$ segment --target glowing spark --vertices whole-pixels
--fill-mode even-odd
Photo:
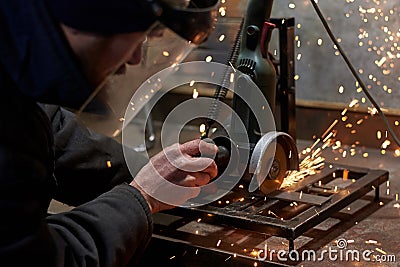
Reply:
[[[211,62],[213,58],[211,57],[213,56],[207,56],[205,60],[207,62]]]
[[[358,104],[359,101],[356,99],[354,99],[350,102],[349,107],[351,108]]]
[[[381,146],[381,148],[386,149],[387,149],[388,145],[389,146],[391,142],[389,140],[385,140]]]
[[[198,91],[196,90],[198,89],[193,89],[193,99],[197,99],[199,95]]]
[[[276,218],[280,219],[280,217],[275,214],[275,213],[270,210],[268,210],[268,214],[271,214],[275,216]]]
[[[234,81],[235,75],[236,74],[232,73],[230,75],[230,82],[233,83]]]
[[[256,257],[258,255],[258,251],[256,250],[252,250],[250,253],[251,256]]]
[[[386,62],[386,57],[382,57],[381,60],[377,61],[375,61],[375,64],[379,67],[381,67],[383,64],[384,63]]]
[[[327,133],[328,135],[328,131],[329,133],[333,127],[338,123],[338,122],[337,118],[328,128],[324,133],[322,136],[323,139]]]
[[[380,140],[382,138],[382,134],[381,131],[378,130],[376,134],[378,140]]]
[[[369,114],[374,115],[378,113],[378,110],[374,107],[368,107],[368,113],[371,113]]]
[[[348,178],[349,170],[345,169],[343,171],[343,180],[347,180]]]
[[[375,248],[375,250],[385,255],[388,254],[386,252],[379,248]]]
[[[310,148],[311,149],[312,149],[320,142],[320,138],[318,138],[313,144]]]
[[[324,138],[323,142],[324,144],[322,148],[323,149],[330,144],[327,142],[332,136],[333,134],[333,132],[331,132]]]
[[[200,131],[200,133],[204,133],[206,130],[206,125],[205,124],[201,124],[199,129]]]
[[[226,7],[220,7],[219,10],[220,15],[223,17],[226,15]]]
[[[107,161],[107,163],[106,163],[108,168],[111,168],[112,166],[111,161]]]
[[[217,246],[218,248],[221,243],[221,240],[218,240],[216,247]]]
[[[114,137],[118,136],[120,132],[120,131],[118,128],[117,131],[116,129],[112,135]]]

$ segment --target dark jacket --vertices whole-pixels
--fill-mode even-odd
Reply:
[[[58,26],[47,12],[44,0],[0,0],[0,213],[0,266],[122,266],[142,253],[152,234],[152,222],[149,208],[143,196],[134,188],[125,183],[132,179],[125,165],[120,144],[115,141],[88,131],[77,122],[72,114],[56,106],[38,105],[37,102],[76,107],[84,101],[90,92],[90,88]],[[52,215],[47,214],[49,203],[54,198],[71,205],[78,205],[73,211]],[[113,165],[108,169],[107,161]],[[145,161],[139,160],[138,167]]]

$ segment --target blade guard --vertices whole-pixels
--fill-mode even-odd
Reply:
[[[298,151],[295,142],[291,136],[283,132],[272,131],[265,134],[261,138],[257,143],[252,154],[249,165],[249,173],[253,175],[249,185],[249,191],[252,192],[260,188],[263,193],[267,194],[278,189],[283,181],[283,176],[275,178],[269,177],[273,171],[274,165],[277,155],[283,157],[284,162],[280,163],[278,167],[285,168],[279,172],[285,174],[287,170],[299,170],[299,162]]]

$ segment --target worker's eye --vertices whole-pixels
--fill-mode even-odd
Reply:
[[[165,29],[166,28],[162,25],[160,24],[156,26],[148,33],[147,37],[150,38],[158,38],[163,36]]]

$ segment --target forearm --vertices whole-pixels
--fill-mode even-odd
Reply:
[[[145,157],[135,151],[129,152],[135,154],[130,157],[135,161],[135,168],[129,170],[126,164],[121,144],[112,139],[102,135],[97,134],[89,130],[80,123],[74,114],[57,106],[49,105],[40,105],[46,112],[51,121],[54,136],[56,164],[55,165],[55,174],[58,185],[55,197],[58,200],[69,205],[76,206],[93,199],[99,195],[109,190],[114,186],[124,182],[130,182],[135,174],[148,161]]]

